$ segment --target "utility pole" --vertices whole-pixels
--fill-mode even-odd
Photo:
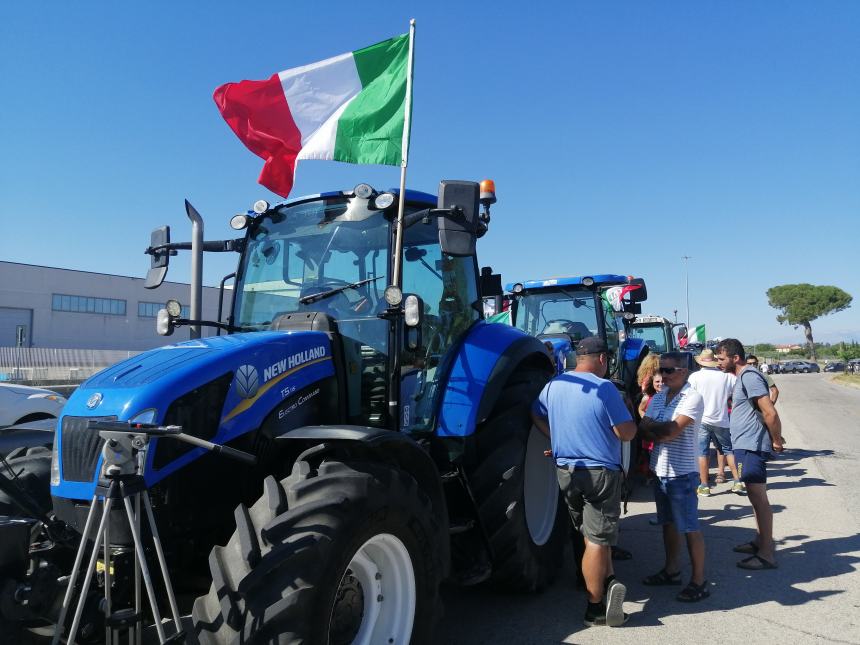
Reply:
[[[685,286],[686,308],[686,325],[689,331],[690,325],[690,316],[689,293],[689,281],[688,260],[693,258],[686,255],[681,257],[684,261],[685,271]]]

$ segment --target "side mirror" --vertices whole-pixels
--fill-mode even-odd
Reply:
[[[633,302],[629,303],[623,303],[624,318],[632,321],[636,315],[642,313],[642,308],[641,304]],[[630,317],[628,318],[627,314],[630,314]]]
[[[147,289],[154,289],[161,285],[167,273],[170,253],[168,249],[152,250],[170,243],[170,230],[169,226],[162,226],[152,231],[150,246],[145,252],[151,256],[151,264],[145,280],[144,287]]]
[[[482,267],[480,277],[480,294],[482,298],[496,297],[503,295],[502,283],[500,274],[494,274],[491,267]]]
[[[423,320],[424,305],[422,299],[418,296],[414,294],[406,294],[403,300],[404,316],[405,342],[408,349],[415,350],[419,348],[422,344],[421,331],[421,324]]]
[[[645,282],[643,278],[635,278],[629,281],[629,284],[638,286],[638,288],[629,291],[629,301],[635,303],[640,303],[647,300],[647,290]]]
[[[686,326],[687,325],[680,325],[679,324],[677,333],[677,337],[679,340],[682,338],[687,336],[688,330]]]
[[[478,225],[478,207],[480,191],[479,183],[474,182],[451,180],[442,180],[440,184],[437,204],[439,209],[450,209],[452,214],[438,217],[439,237],[441,250],[448,255],[457,256],[470,256],[475,254],[476,241]]]

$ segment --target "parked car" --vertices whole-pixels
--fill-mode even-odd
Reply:
[[[66,398],[50,390],[17,384],[0,383],[0,428],[25,422],[58,417],[66,402]]]
[[[819,364],[809,361],[798,360],[794,361],[786,361],[781,366],[781,373],[801,373],[820,372]]]
[[[824,372],[842,372],[846,370],[846,363],[839,361],[833,361],[826,364],[823,369]]]
[[[846,372],[854,373],[855,374],[860,373],[860,359],[852,359],[847,362],[846,368]]]

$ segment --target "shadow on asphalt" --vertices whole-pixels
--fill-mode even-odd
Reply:
[[[777,544],[778,570],[748,571],[736,567],[736,563],[747,556],[731,551],[734,546],[747,542],[754,537],[751,506],[746,498],[736,496],[724,488],[713,497],[726,500],[720,509],[700,509],[701,527],[706,540],[707,575],[712,596],[702,602],[687,604],[674,599],[683,586],[647,587],[641,584],[641,578],[662,569],[663,551],[660,527],[649,524],[653,511],[622,518],[619,545],[633,552],[633,561],[615,563],[616,573],[627,586],[627,601],[641,606],[637,612],[635,604],[627,627],[662,625],[668,616],[746,609],[772,602],[785,606],[799,606],[845,592],[843,587],[809,591],[799,588],[809,583],[851,573],[857,569],[860,558],[852,554],[860,551],[860,535],[819,539],[811,539],[806,535],[783,536]],[[488,587],[462,588],[446,586],[443,592],[446,613],[440,635],[446,643],[486,643],[509,642],[536,643],[561,642],[587,629],[581,624],[586,594],[576,586],[571,550],[568,546],[559,579],[551,590],[535,595],[504,594]],[[791,450],[767,465],[777,480],[768,484],[771,489],[833,485],[818,478],[803,477],[808,470],[801,465],[803,460],[815,457],[828,457],[834,454],[832,450]],[[640,482],[631,495],[631,501],[648,503],[653,499],[650,486]],[[456,625],[476,624],[475,616],[482,616],[480,629],[471,630],[465,640],[459,629],[444,628],[445,623]],[[526,633],[510,633],[515,624],[535,626]],[[689,565],[685,556],[682,572],[685,583],[689,577]],[[775,504],[773,508],[775,515],[785,511],[785,505]],[[728,525],[741,522],[747,526]]]

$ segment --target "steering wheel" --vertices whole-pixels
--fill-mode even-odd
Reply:
[[[552,333],[569,333],[569,329],[575,326],[574,321],[567,319],[552,319],[547,322],[541,334]],[[560,327],[564,330],[560,332],[552,331],[546,331],[550,328],[556,326]]]

